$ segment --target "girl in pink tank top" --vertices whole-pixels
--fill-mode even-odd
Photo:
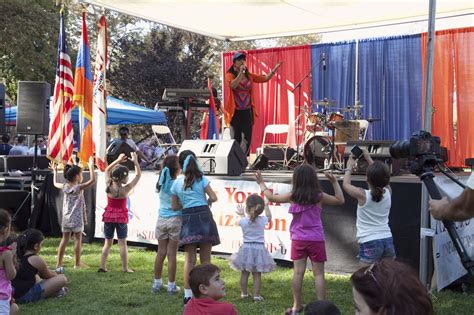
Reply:
[[[344,203],[344,198],[342,190],[335,177],[329,172],[324,173],[333,186],[335,192],[335,196],[324,193],[320,187],[316,171],[313,167],[307,164],[304,164],[297,167],[294,171],[292,181],[292,191],[284,194],[273,194],[265,184],[260,171],[257,172],[256,179],[262,191],[269,201],[280,203],[291,203],[289,211],[293,217],[290,227],[291,249],[291,258],[294,262],[293,287],[298,289],[294,290],[293,295],[294,299],[293,306],[287,309],[285,314],[293,314],[300,313],[303,309],[301,302],[301,298],[302,284],[306,267],[306,262],[308,257],[310,258],[316,285],[316,293],[319,300],[325,300],[325,294],[324,263],[326,260],[326,256],[323,225],[320,216],[323,204],[334,205],[340,205]]]
[[[113,241],[115,231],[117,235],[123,272],[133,272],[128,265],[128,260],[127,245],[126,241],[128,229],[128,216],[127,201],[129,196],[141,177],[141,172],[136,153],[131,153],[131,160],[134,164],[135,170],[135,176],[132,181],[128,182],[129,178],[129,172],[128,168],[119,164],[124,162],[128,159],[124,154],[120,154],[118,158],[106,168],[105,172],[107,200],[107,205],[104,210],[103,216],[105,241],[102,251],[100,267],[97,272],[107,272],[107,260]],[[138,219],[137,215],[133,213],[136,218]]]
[[[12,303],[12,286],[11,281],[16,277],[16,270],[13,261],[13,253],[15,250],[14,246],[0,246],[0,314],[16,314],[19,309],[16,303]],[[4,244],[10,236],[11,220],[10,214],[6,210],[0,209],[0,244],[4,245]]]

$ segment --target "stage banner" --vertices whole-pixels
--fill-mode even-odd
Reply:
[[[449,235],[442,222],[431,218],[431,227],[436,231],[433,240],[433,258],[434,256],[438,292],[456,280],[467,274],[467,270],[463,267],[459,256]],[[462,222],[455,222],[457,232],[469,256],[474,259],[474,220],[470,219]],[[452,199],[458,196],[462,193],[462,188],[454,183],[449,179],[445,177],[435,177],[435,182],[442,195]],[[467,183],[467,176],[459,181]]]
[[[215,221],[218,227],[221,244],[213,247],[213,252],[230,253],[237,252],[242,242],[242,235],[241,228],[237,225],[238,217],[235,213],[239,204],[245,204],[246,198],[253,193],[261,193],[258,184],[253,181],[219,179],[210,177],[211,186],[218,196],[218,201],[214,203],[211,208]],[[155,228],[158,215],[159,203],[159,198],[154,188],[159,177],[153,173],[145,172],[129,198],[127,203],[129,210],[128,240],[142,243],[157,244],[155,237]],[[265,228],[265,235],[266,247],[274,259],[290,260],[290,240],[289,229],[291,221],[291,216],[288,212],[289,204],[270,203],[270,208],[272,215],[272,219]],[[103,173],[98,174],[97,188],[95,238],[104,238],[102,218],[107,201],[105,190],[105,177]],[[276,193],[284,193],[290,191],[292,187],[288,184],[266,182],[268,187]],[[133,171],[129,177],[134,176]]]

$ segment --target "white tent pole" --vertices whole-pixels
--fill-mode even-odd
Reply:
[[[359,102],[358,97],[358,55],[359,39],[356,40],[355,55],[355,92],[354,97],[355,95],[354,101],[354,105],[358,105]],[[361,117],[356,117],[356,119],[359,119]]]
[[[433,67],[434,51],[435,29],[436,0],[430,0],[429,5],[429,19],[427,39],[427,55],[425,69],[425,99],[424,120],[423,129],[429,132],[432,130],[432,115],[433,111],[432,104],[432,85]],[[429,288],[430,282],[428,278],[429,254],[428,250],[429,248],[429,239],[420,234],[420,264],[419,275],[421,282]],[[422,230],[430,228],[430,216],[427,208],[429,195],[426,193],[422,193],[420,226]],[[423,191],[427,191],[424,183],[423,186]]]

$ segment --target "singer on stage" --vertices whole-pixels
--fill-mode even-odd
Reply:
[[[247,71],[246,60],[246,55],[241,52],[236,52],[233,56],[233,64],[228,70],[225,76],[225,84],[229,86],[231,92],[227,98],[225,117],[225,125],[231,129],[231,137],[237,141],[241,146],[244,152],[248,155],[250,149],[252,134],[252,128],[255,120],[258,114],[253,98],[253,87],[254,83],[261,83],[269,81],[283,62],[278,62],[272,70],[266,75],[257,75]]]

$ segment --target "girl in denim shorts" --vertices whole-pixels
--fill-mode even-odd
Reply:
[[[167,292],[171,295],[179,292],[180,288],[175,284],[176,268],[176,264],[178,245],[182,222],[182,211],[178,210],[173,210],[171,206],[171,188],[180,171],[178,156],[174,155],[167,155],[163,162],[163,167],[156,186],[160,201],[159,215],[156,226],[155,236],[158,241],[158,249],[155,261],[154,272],[155,276],[151,291],[155,293],[159,292],[163,287],[162,276],[163,264],[166,257],[168,257],[168,279]]]
[[[389,185],[390,179],[390,172],[387,166],[380,162],[374,162],[370,156],[367,150],[363,149],[363,155],[369,165],[366,173],[369,190],[351,185],[351,173],[356,161],[352,154],[348,160],[343,183],[343,187],[347,194],[358,200],[356,225],[357,231],[357,238],[359,245],[359,260],[362,265],[369,265],[387,257],[396,258],[392,235],[389,225],[389,217],[391,205],[391,189]]]
[[[303,279],[306,268],[306,262],[308,257],[310,258],[315,279],[316,293],[318,300],[325,300],[326,291],[325,286],[325,281],[324,264],[327,259],[326,255],[324,231],[321,219],[322,206],[325,204],[330,205],[339,205],[344,203],[344,197],[341,188],[336,179],[331,173],[325,171],[325,176],[329,179],[335,191],[335,195],[330,195],[323,192],[320,187],[316,170],[310,165],[304,164],[297,167],[294,171],[292,181],[292,191],[281,194],[275,194],[267,188],[259,171],[256,176],[257,181],[263,193],[268,200],[272,202],[283,203],[291,203],[289,211],[292,215],[292,221],[290,227],[291,249],[291,258],[294,262],[293,283],[293,306],[287,309],[285,314],[297,314],[303,311],[301,300]]]
[[[196,263],[196,256],[197,248],[199,247],[200,259],[201,263],[210,263],[212,246],[220,244],[220,242],[217,226],[210,210],[210,205],[217,200],[217,195],[210,186],[210,182],[204,175],[198,165],[195,154],[189,150],[184,150],[179,155],[179,163],[185,176],[176,179],[171,188],[171,192],[172,196],[171,200],[173,210],[177,210],[182,209],[182,223],[179,242],[184,246],[185,255],[184,278],[184,297],[183,301],[185,305],[192,297],[192,292],[189,283],[189,273]]]
[[[141,176],[141,172],[136,153],[133,151],[131,160],[134,164],[135,170],[135,177],[128,184],[129,176],[129,172],[128,168],[119,164],[124,162],[128,159],[124,154],[120,154],[118,158],[105,169],[105,173],[107,200],[107,204],[103,216],[105,240],[102,252],[100,266],[97,272],[108,272],[106,264],[110,249],[113,244],[114,234],[116,230],[123,272],[131,273],[134,272],[128,265],[128,253],[126,240],[128,229],[128,218],[127,199],[138,182]]]
[[[41,231],[34,229],[28,229],[23,234],[18,237],[17,244],[17,253],[18,267],[16,276],[12,281],[12,285],[14,289],[14,297],[17,303],[26,303],[35,302],[44,298],[64,295],[67,291],[66,285],[67,281],[66,277],[62,274],[58,274],[54,271],[50,271],[46,263],[43,258],[38,255],[41,248],[41,244],[44,238]],[[41,280],[37,283],[37,274]]]

